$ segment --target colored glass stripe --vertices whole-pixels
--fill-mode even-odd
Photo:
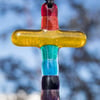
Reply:
[[[43,76],[42,79],[42,89],[44,90],[48,90],[49,89],[50,90],[55,89],[59,89],[59,76]]]
[[[42,90],[41,93],[41,100],[60,100],[59,91],[60,90]]]
[[[45,75],[58,75],[58,70],[57,61],[55,60],[49,59],[51,60],[44,60],[42,63],[42,74]]]
[[[42,60],[43,58],[42,65],[42,74],[45,75],[58,75],[58,70],[59,72],[58,67],[57,57],[58,53],[58,47],[56,46],[51,45],[47,45],[42,47],[41,46],[42,56]]]

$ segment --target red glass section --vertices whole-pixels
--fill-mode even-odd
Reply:
[[[55,5],[54,3],[52,8],[48,8],[47,4],[46,3],[42,5],[41,11],[41,15],[44,16],[58,16],[58,11],[56,3]]]
[[[41,27],[42,29],[53,30],[57,30],[59,28],[58,25],[58,10],[56,4],[53,4],[52,8],[48,8],[48,7],[46,3],[42,5],[41,11],[42,21],[41,19],[42,23],[41,21]]]

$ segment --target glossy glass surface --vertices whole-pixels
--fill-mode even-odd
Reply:
[[[85,45],[86,41],[86,35],[84,33],[77,31],[64,31],[56,30],[52,31],[44,30],[37,31],[33,30],[18,30],[14,32],[12,36],[12,41],[15,45],[20,46],[24,46],[35,47],[39,47],[39,48],[45,45],[55,45],[59,47],[76,47],[74,48],[83,47]]]

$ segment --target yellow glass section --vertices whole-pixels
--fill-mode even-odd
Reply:
[[[33,30],[19,30],[15,31],[12,35],[12,41],[15,45],[20,46],[28,46],[35,47],[39,47],[39,48],[45,45],[55,45],[59,47],[76,47],[74,48],[83,47],[85,45],[86,41],[86,35],[84,33],[77,31],[68,31],[54,30],[55,31],[41,30],[37,31]]]

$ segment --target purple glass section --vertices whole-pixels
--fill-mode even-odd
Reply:
[[[42,90],[41,93],[41,100],[60,100],[59,91],[60,90]]]

